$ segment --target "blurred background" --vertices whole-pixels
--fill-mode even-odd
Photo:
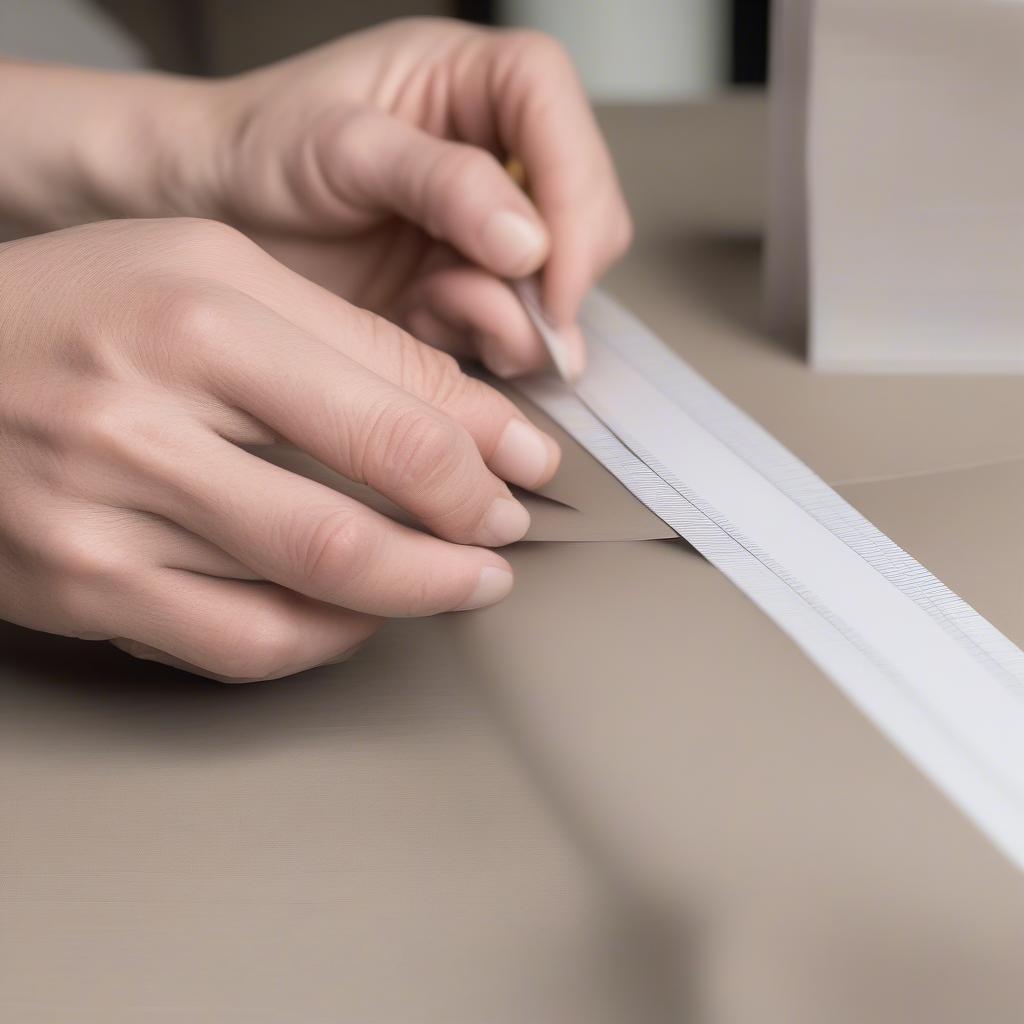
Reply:
[[[226,75],[293,54],[344,33],[402,16],[449,15],[487,24],[540,28],[559,38],[575,58],[589,92],[596,101],[669,101],[699,96],[733,86],[757,86],[765,83],[769,0],[376,0],[372,3],[341,0],[0,0],[0,52],[26,57],[114,67],[147,65],[198,75]]]

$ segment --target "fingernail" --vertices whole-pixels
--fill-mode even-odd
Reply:
[[[530,524],[530,516],[524,506],[510,498],[498,498],[493,502],[483,522],[481,531],[482,535],[481,542],[490,546],[501,546],[515,542],[525,536]]]
[[[459,611],[475,609],[491,605],[501,600],[511,591],[513,584],[513,576],[511,572],[495,566],[485,566],[480,573],[476,587],[467,601],[454,610]]]
[[[514,356],[510,356],[498,340],[486,339],[481,343],[484,361],[488,368],[499,378],[506,379],[517,376],[525,372],[524,368]]]
[[[559,375],[567,377],[571,380],[575,380],[574,367],[575,354],[571,348],[563,339],[563,332],[552,332],[547,343],[551,349],[549,362],[553,364]]]
[[[490,461],[492,470],[507,481],[528,488],[535,487],[550,476],[553,462],[558,458],[559,452],[555,442],[525,420],[512,418],[506,426]]]
[[[481,237],[482,244],[495,269],[511,277],[522,276],[536,269],[543,258],[547,245],[545,235],[539,227],[521,215],[507,210],[502,210],[492,214],[484,225]]]

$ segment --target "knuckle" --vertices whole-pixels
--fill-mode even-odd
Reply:
[[[443,233],[445,225],[467,202],[471,202],[489,191],[488,183],[494,181],[501,172],[499,164],[493,155],[470,145],[459,143],[447,143],[441,147],[427,171],[419,181],[419,193],[414,204],[422,211],[427,229],[434,233]]]
[[[101,632],[105,629],[104,608],[108,608],[111,595],[123,595],[130,586],[133,569],[120,547],[103,538],[71,526],[54,534],[53,541],[41,555],[42,571],[40,575],[46,590],[49,609],[66,631],[72,631],[79,635],[83,632]]]
[[[299,647],[299,636],[286,616],[276,611],[247,616],[244,623],[240,622],[232,634],[222,639],[206,659],[202,667],[220,676],[239,681],[272,679],[293,672]]]
[[[298,558],[304,580],[314,585],[322,581],[343,578],[351,579],[361,574],[373,560],[373,537],[358,512],[346,509],[336,509],[325,514],[317,523],[305,542]]]
[[[524,28],[517,28],[507,31],[506,36],[507,45],[514,56],[530,64],[542,63],[563,68],[572,66],[572,60],[564,46],[554,37],[540,30]]]
[[[413,490],[429,490],[436,482],[449,476],[454,468],[463,458],[468,435],[454,421],[417,412],[398,416],[388,431],[381,446],[380,457],[388,473]]]
[[[400,349],[400,365],[399,384],[404,389],[418,395],[425,401],[440,409],[455,400],[464,393],[470,378],[463,372],[455,358],[449,354],[415,341],[410,341]]]
[[[144,393],[130,394],[111,393],[102,389],[91,391],[71,406],[62,417],[61,434],[70,439],[63,444],[103,463],[128,467],[142,476],[150,476],[169,460],[181,458],[182,419],[171,410],[148,399]]]
[[[128,569],[121,547],[104,537],[101,533],[67,523],[60,531],[56,531],[52,537],[48,551],[48,559],[58,578],[78,584],[104,585],[117,584],[123,580]]]
[[[185,217],[168,220],[168,228],[172,241],[188,255],[196,249],[220,251],[251,247],[252,243],[243,233],[236,228],[224,222],[210,219]]]
[[[437,405],[452,416],[479,424],[481,433],[473,443],[479,445],[479,437],[493,438],[495,443],[509,420],[518,416],[518,411],[513,402],[489,384],[475,378],[462,374],[461,379],[438,398]],[[527,357],[527,368],[541,369],[546,363],[546,354],[538,349]]]
[[[371,159],[385,129],[385,119],[380,113],[370,107],[356,106],[345,110],[336,116],[333,126],[336,136],[344,147],[347,154],[357,159],[362,156]]]
[[[83,401],[75,417],[77,423],[74,429],[81,443],[88,452],[108,459],[113,458],[121,461],[124,457],[135,453],[146,415],[141,403],[135,399],[99,392],[91,395]]]
[[[344,196],[363,202],[373,200],[367,195],[368,184],[377,180],[380,174],[380,151],[388,126],[386,116],[370,107],[356,106],[326,116],[320,124],[315,143],[323,155],[322,166],[326,169],[332,190]],[[345,167],[344,175],[330,173],[334,167]]]
[[[477,187],[499,168],[496,158],[492,154],[472,146],[460,143],[449,143],[439,153],[432,167],[433,182],[441,192],[458,192]]]
[[[469,145],[458,143],[452,143],[444,147],[433,166],[432,177],[439,193],[459,196],[479,191],[501,171],[498,161],[491,153]]]
[[[403,372],[409,353],[410,347],[422,346],[422,342],[417,342],[394,323],[382,316],[356,307],[351,308],[352,317],[348,326],[353,338],[362,342],[368,351],[374,353],[380,360],[381,368],[397,365],[399,373]]]
[[[155,338],[175,348],[203,346],[223,334],[227,319],[222,295],[218,289],[199,281],[186,281],[164,293],[154,308],[149,326]]]
[[[120,454],[133,437],[140,422],[141,411],[136,403],[125,399],[102,395],[96,395],[78,411],[78,434],[87,449],[105,455]]]

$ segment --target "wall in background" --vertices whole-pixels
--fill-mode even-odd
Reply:
[[[47,0],[35,3],[0,0],[0,52],[26,59],[73,63],[106,68],[127,68],[144,66],[146,59],[145,49],[133,36],[112,18],[81,0]]]
[[[724,86],[728,76],[728,47],[729,6],[720,0],[557,0],[500,0],[495,9],[501,23],[538,28],[558,38],[573,56],[589,94],[596,100],[638,101],[682,99],[704,94]]]
[[[575,56],[591,95],[600,100],[666,100],[699,95],[727,84],[757,85],[764,81],[769,0],[376,0],[372,3],[345,0],[0,0],[0,51],[27,56],[111,66],[135,64],[148,59],[154,66],[186,73],[222,75],[279,59],[337,36],[391,18],[413,15],[456,15],[481,22],[532,25],[557,35]]]
[[[457,12],[456,0],[373,0],[372,4],[355,0],[92,0],[114,15],[147,46],[157,67],[207,76],[232,74],[291,55],[342,35],[394,18],[410,16],[454,16]],[[13,0],[0,0],[1,7]],[[87,6],[90,0],[79,0]]]

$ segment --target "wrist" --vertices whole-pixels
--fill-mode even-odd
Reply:
[[[72,164],[75,180],[74,190],[82,197],[87,219],[129,217],[213,216],[216,206],[219,89],[217,82],[166,75],[139,75],[124,84],[126,95],[115,110],[97,109],[82,130],[76,132]]]
[[[205,215],[205,207],[211,204],[217,152],[215,126],[219,89],[216,82],[150,73],[111,73],[50,65],[12,62],[0,63],[0,136],[3,140],[5,157],[0,163],[0,216],[34,232],[108,218]]]

